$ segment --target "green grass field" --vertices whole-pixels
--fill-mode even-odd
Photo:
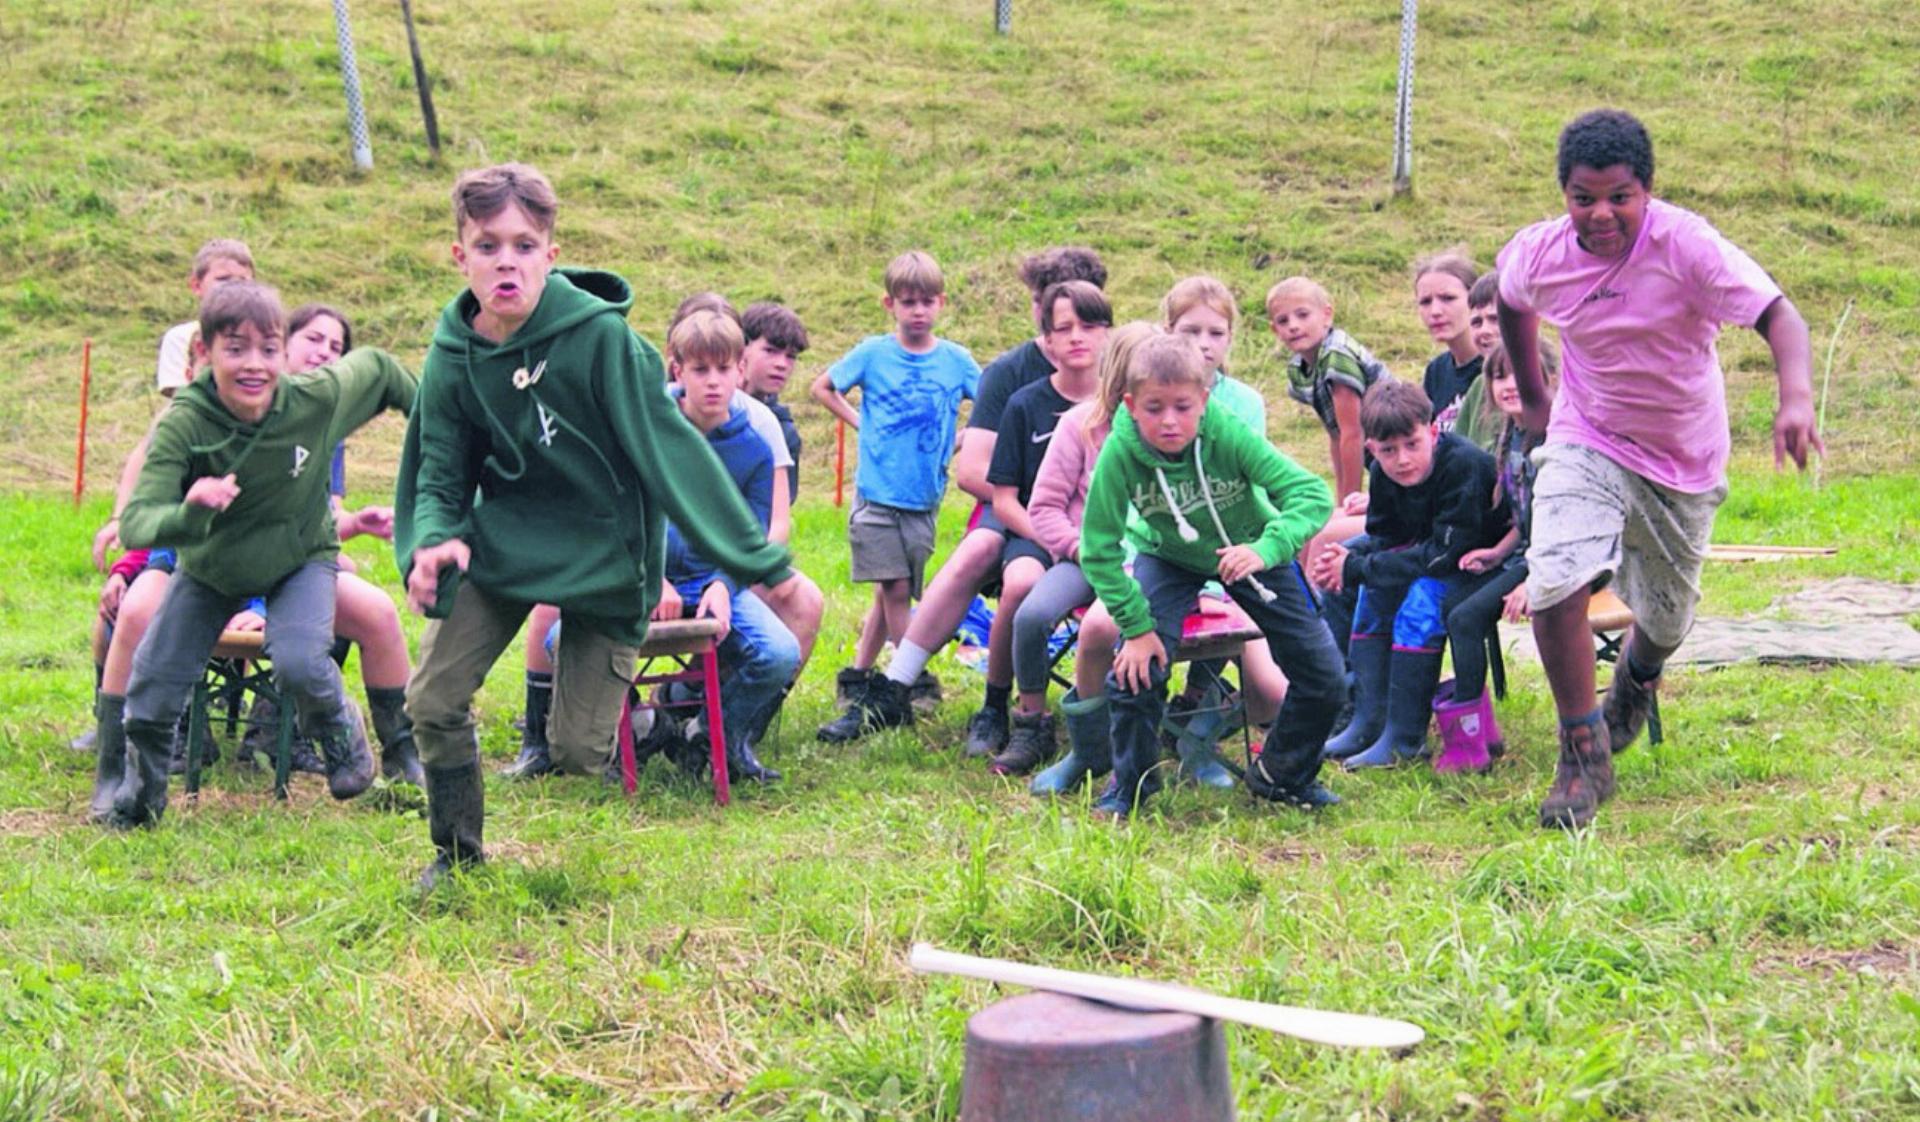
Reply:
[[[109,837],[83,824],[91,762],[63,746],[88,720],[87,630],[98,581],[85,554],[114,470],[155,409],[151,361],[160,331],[189,314],[186,263],[204,238],[238,233],[291,303],[326,298],[354,314],[361,338],[417,363],[438,307],[457,289],[444,196],[456,168],[511,157],[544,166],[561,190],[563,260],[616,268],[636,284],[635,324],[654,337],[677,299],[701,287],[794,303],[815,335],[803,376],[884,324],[876,283],[888,256],[920,245],[945,264],[954,305],[943,331],[987,359],[1031,330],[1014,268],[1024,251],[1073,240],[1106,254],[1119,314],[1146,317],[1172,279],[1203,270],[1230,281],[1251,313],[1272,280],[1302,270],[1328,282],[1345,326],[1399,369],[1416,370],[1432,348],[1411,312],[1407,262],[1458,241],[1486,262],[1516,227],[1554,212],[1552,138],[1571,114],[1607,102],[1640,112],[1659,144],[1658,193],[1704,213],[1772,270],[1813,323],[1818,376],[1843,307],[1855,309],[1833,352],[1822,482],[1770,470],[1771,373],[1751,332],[1723,340],[1737,454],[1717,541],[1840,547],[1835,558],[1708,569],[1706,612],[1734,615],[1833,575],[1920,581],[1920,204],[1913,164],[1920,16],[1907,0],[1484,3],[1422,10],[1414,197],[1388,198],[1398,4],[1015,0],[1015,34],[993,36],[990,5],[869,0],[590,0],[562,6],[415,3],[446,142],[443,163],[425,158],[397,5],[354,6],[378,167],[352,175],[328,6],[1,0],[0,337],[12,366],[0,427],[0,1118],[955,1118],[965,1021],[994,991],[906,971],[910,942],[1184,981],[1247,997],[1412,1018],[1430,1038],[1408,1057],[1340,1052],[1229,1030],[1242,1116],[1305,1119],[1920,1118],[1920,690],[1903,670],[1742,668],[1670,676],[1665,746],[1622,757],[1621,793],[1589,836],[1542,835],[1532,817],[1551,770],[1552,713],[1537,666],[1514,664],[1507,763],[1487,778],[1441,782],[1423,769],[1331,779],[1347,805],[1321,818],[1180,790],[1127,830],[1101,829],[957,758],[979,678],[943,657],[949,702],[919,728],[830,751],[812,740],[864,599],[847,581],[842,515],[829,504],[831,430],[811,405],[796,552],[829,595],[829,631],[767,754],[790,778],[725,810],[656,764],[634,800],[584,781],[489,786],[491,866],[430,901],[412,892],[427,834],[406,788],[335,806],[311,778],[277,805],[260,776],[222,768],[156,832]],[[1258,318],[1235,340],[1234,367],[1269,393],[1275,443],[1318,470],[1326,447],[1307,411],[1287,403]],[[94,339],[93,436],[85,506],[69,506],[81,339]],[[356,500],[389,495],[400,427],[382,420],[353,443]],[[489,764],[513,755],[520,675],[503,661],[481,701]],[[349,551],[397,593],[387,555],[359,541]]]

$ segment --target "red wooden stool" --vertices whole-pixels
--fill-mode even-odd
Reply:
[[[638,788],[632,710],[638,708],[655,710],[704,707],[706,731],[710,745],[715,802],[723,806],[729,802],[730,792],[720,694],[718,646],[724,630],[717,620],[702,618],[651,623],[639,651],[634,686],[624,701],[618,727],[618,749],[623,790],[630,795]],[[654,701],[647,687],[685,682],[703,684],[704,700]],[[652,673],[653,662],[666,659],[674,669],[661,673]]]

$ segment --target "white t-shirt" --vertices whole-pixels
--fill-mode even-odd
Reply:
[[[168,395],[193,381],[192,345],[198,336],[198,320],[178,324],[167,331],[160,344],[155,377],[157,391]]]
[[[778,420],[766,405],[742,391],[736,389],[730,401],[731,406],[745,410],[748,416],[749,424],[753,431],[766,442],[772,454],[774,468],[791,470],[794,462]]]

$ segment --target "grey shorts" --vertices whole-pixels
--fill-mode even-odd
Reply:
[[[905,510],[856,498],[849,514],[848,534],[851,556],[851,579],[857,582],[875,582],[905,579],[910,582],[910,595],[917,599],[922,592],[925,568],[934,550],[937,512]]]
[[[1537,469],[1528,564],[1527,592],[1533,610],[1548,609],[1582,589],[1597,589],[1618,575],[1620,597],[1635,614],[1635,627],[1660,646],[1677,646],[1689,631],[1700,596],[1699,577],[1709,547],[1715,512],[1728,493],[1724,483],[1708,492],[1693,494],[1671,490],[1628,470],[1596,450],[1581,445],[1560,443],[1543,445],[1532,455]]]

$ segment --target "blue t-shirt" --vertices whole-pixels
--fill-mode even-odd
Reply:
[[[925,511],[937,508],[946,490],[948,464],[954,447],[959,403],[977,395],[980,368],[965,347],[937,338],[933,349],[921,355],[907,351],[892,333],[864,339],[828,371],[833,387],[843,394],[858,385],[862,390],[856,493],[866,501],[907,510]]]

